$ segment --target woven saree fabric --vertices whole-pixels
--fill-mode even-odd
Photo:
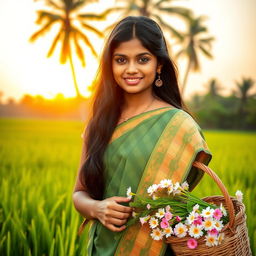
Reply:
[[[105,172],[105,178],[106,184],[104,198],[115,196],[126,196],[126,191],[128,187],[138,194],[146,196],[147,187],[164,179],[168,178],[174,181],[182,181],[187,180],[192,188],[197,184],[203,174],[198,170],[191,167],[194,160],[200,161],[205,164],[209,163],[211,156],[200,129],[191,116],[182,110],[170,107],[165,107],[145,112],[140,114],[117,126],[113,134],[104,156]],[[166,244],[162,241],[153,241],[150,235],[150,232],[146,225],[142,226],[138,223],[128,228],[120,234],[111,231],[104,227],[99,221],[95,220],[92,224],[89,234],[88,255],[98,256],[131,255],[164,255],[166,248]]]

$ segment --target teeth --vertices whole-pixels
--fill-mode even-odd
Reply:
[[[131,81],[135,81],[141,79],[139,78],[129,78],[128,80],[128,78],[125,80]]]

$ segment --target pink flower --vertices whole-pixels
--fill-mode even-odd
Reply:
[[[165,217],[168,222],[172,217],[172,213],[168,211],[165,213]]]
[[[165,228],[169,227],[169,224],[166,218],[163,218],[160,224],[161,228],[165,229]]]
[[[218,229],[213,228],[215,229],[213,229],[209,231],[208,230],[208,234],[216,236],[220,233],[216,230]]]
[[[148,222],[146,221],[148,221],[150,217],[148,216],[144,216],[146,217],[140,217],[141,226],[142,225],[146,223]]]
[[[189,239],[187,242],[187,244],[188,248],[193,249],[195,249],[196,248],[198,244],[196,240],[194,239]]]
[[[146,204],[148,205],[146,206],[148,210],[152,207],[151,206],[150,204]]]
[[[193,222],[194,225],[202,225],[202,217],[201,216],[197,216],[197,217]]]
[[[220,220],[220,219],[222,216],[223,215],[220,209],[218,208],[214,210],[213,217],[218,220]]]
[[[176,216],[176,221],[180,222],[181,220],[182,219],[178,216]]]

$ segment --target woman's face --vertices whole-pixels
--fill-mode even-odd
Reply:
[[[152,90],[152,84],[155,78],[156,73],[157,69],[157,58],[149,52],[149,50],[145,48],[137,38],[122,43],[114,50],[112,58],[112,67],[114,78],[117,83],[125,92],[130,93],[140,93],[144,92],[148,90]]]

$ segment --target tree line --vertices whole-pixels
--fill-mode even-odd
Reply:
[[[217,79],[212,79],[208,82],[206,93],[202,95],[196,94],[193,95],[190,100],[185,102],[191,114],[198,122],[203,129],[218,129],[241,130],[256,130],[256,94],[251,93],[254,87],[254,81],[249,78],[242,78],[241,80],[236,82],[236,87],[229,96],[223,96],[220,92],[222,88]],[[87,98],[66,98],[61,94],[56,95],[55,99],[46,99],[40,95],[37,96],[25,95],[16,103],[12,98],[4,105],[1,101],[1,97],[4,93],[0,93],[0,117],[14,117],[60,119],[64,119],[85,120],[90,109],[91,104]]]
[[[241,81],[236,81],[236,87],[229,96],[222,96],[219,91],[224,87],[221,87],[219,82],[215,79],[211,79],[208,84],[208,90],[206,94],[202,95],[195,94],[192,98],[187,104],[196,118],[197,118],[200,124],[203,128],[214,129],[228,129],[251,130],[256,131],[256,94],[251,92],[254,87],[255,81],[250,78],[242,78]]]

